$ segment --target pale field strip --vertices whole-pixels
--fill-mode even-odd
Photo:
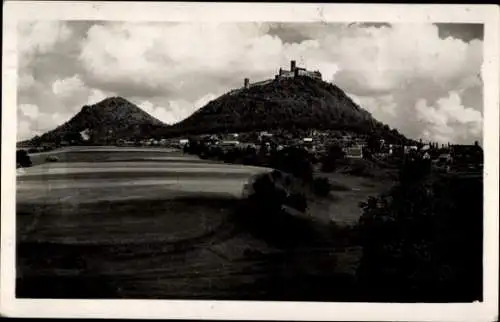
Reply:
[[[209,169],[205,168],[194,168],[190,167],[176,168],[173,172],[172,169],[164,168],[134,167],[114,167],[92,168],[83,167],[81,168],[30,168],[34,171],[26,171],[23,173],[19,173],[19,176],[42,175],[58,174],[65,175],[81,173],[109,173],[132,172],[136,172],[140,173],[145,172],[162,172],[179,173],[180,176],[184,173],[226,173],[224,174],[241,173],[245,174],[260,173],[257,171],[249,171],[249,169],[241,168],[213,168]]]

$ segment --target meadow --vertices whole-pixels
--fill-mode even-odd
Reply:
[[[341,225],[354,224],[362,214],[358,203],[387,188],[390,183],[368,178],[353,177],[336,173],[328,175],[335,184],[330,197],[316,200],[310,204],[312,218],[292,219],[294,245],[284,245],[274,239],[261,236],[241,221],[240,214],[245,211],[241,196],[243,185],[253,176],[270,171],[266,168],[226,164],[200,159],[170,150],[123,148],[83,148],[52,152],[60,158],[58,162],[44,162],[47,153],[33,156],[35,166],[17,171],[17,276],[16,293],[18,297],[45,298],[163,298],[253,300],[323,300],[350,301],[356,292],[349,286],[361,254],[361,247],[338,242],[324,224],[333,221]],[[285,226],[276,229],[289,229]]]

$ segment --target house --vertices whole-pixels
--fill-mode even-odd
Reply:
[[[239,145],[240,143],[239,141],[233,140],[226,140],[224,141],[223,141],[219,144],[223,147],[235,147]]]
[[[471,165],[483,165],[483,150],[477,143],[474,145],[452,145],[450,151],[451,156],[454,164]]]
[[[442,153],[435,159],[435,163],[440,164],[448,164],[452,162],[452,158],[451,154],[447,153]]]
[[[416,146],[404,146],[404,153],[407,154],[408,154],[413,151],[417,151],[418,149],[418,147]]]
[[[353,145],[355,146],[348,147],[343,149],[343,150],[345,154],[346,158],[351,159],[362,159],[363,157],[363,150],[362,146],[358,145]]]

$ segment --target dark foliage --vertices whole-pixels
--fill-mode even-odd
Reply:
[[[282,184],[276,184],[279,182],[283,183],[286,179],[286,175],[280,176],[264,174],[255,179],[253,186],[253,192],[243,204],[236,219],[246,231],[248,231],[279,247],[294,247],[300,244],[314,239],[314,234],[310,228],[308,222],[289,213],[286,207],[292,208],[297,211],[305,211],[308,207],[306,196],[301,191],[287,191]]]
[[[363,160],[355,160],[357,161],[352,160],[346,172],[347,173],[354,176],[369,177],[373,177],[374,175],[370,167],[373,165]]]
[[[167,125],[158,120],[127,100],[120,97],[112,97],[90,106],[84,106],[81,111],[65,123],[59,126],[53,130],[33,139],[22,143],[37,145],[44,143],[52,143],[58,145],[65,141],[70,144],[77,144],[81,143],[81,139],[80,132],[88,129],[90,133],[90,140],[84,144],[115,144],[118,139],[128,139],[133,140],[151,136],[160,129],[167,127]]]
[[[359,222],[363,248],[363,257],[358,272],[359,280],[367,296],[384,301],[466,301],[481,300],[482,286],[482,183],[481,177],[433,176],[424,160],[408,160],[400,172],[400,183],[388,195],[372,198],[362,204],[363,214]]]
[[[48,156],[46,159],[47,162],[58,162],[59,160],[60,159],[56,156]]]
[[[375,134],[385,138],[389,142],[400,143],[408,140],[396,130],[392,130],[374,119],[371,114],[357,105],[339,88],[332,84],[304,77],[298,77],[293,79],[276,80],[264,85],[228,93],[210,102],[187,118],[169,128],[160,130],[157,134],[173,137],[188,134],[221,133],[263,131],[274,129],[284,129],[294,132],[312,129],[326,130],[335,129],[341,131],[351,131],[356,133]]]
[[[322,177],[318,177],[320,178],[315,178],[313,181],[312,188],[314,193],[319,196],[323,197],[328,196],[331,190],[332,190],[332,186],[328,178]]]
[[[275,152],[271,157],[270,166],[274,168],[291,174],[307,182],[311,181],[313,177],[313,169],[310,154],[305,150],[301,148],[297,147],[288,147],[280,151]]]
[[[340,146],[335,144],[336,145],[331,145],[328,149],[326,154],[322,159],[322,171],[327,172],[332,172],[336,170],[339,160],[341,160],[345,157],[345,153],[344,152]]]
[[[16,155],[16,163],[21,167],[30,167],[32,166],[32,162],[30,157],[27,152],[28,151],[22,150],[17,150]]]

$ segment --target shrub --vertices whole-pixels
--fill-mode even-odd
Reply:
[[[329,195],[330,191],[332,190],[332,186],[328,178],[322,177],[318,178],[314,178],[312,187],[313,191],[316,195],[324,197]]]
[[[367,202],[361,204],[363,211],[359,224],[363,255],[358,271],[358,277],[367,294],[383,301],[466,301],[481,300],[482,284],[482,180],[475,178],[460,178],[432,177],[425,171],[425,167],[417,160],[408,162],[401,169],[400,183],[386,195],[368,198]],[[414,173],[421,170],[418,176]]]
[[[308,182],[312,180],[313,172],[313,167],[311,162],[310,157],[308,152],[300,148],[294,147],[288,147],[280,151],[277,151],[271,158],[271,167],[293,175],[294,176]]]
[[[49,155],[46,159],[46,161],[51,162],[58,162],[59,160],[60,159],[56,156],[52,155],[50,157]]]
[[[335,171],[338,165],[338,161],[342,159],[344,159],[345,155],[344,151],[342,149],[339,145],[334,144],[329,147],[326,154],[322,159],[322,171],[327,172],[331,172]]]
[[[32,162],[31,159],[28,154],[25,150],[18,150],[16,153],[16,163],[20,165],[20,167],[30,167],[32,166]]]
[[[294,192],[296,193],[292,193],[289,197],[287,197],[284,203],[288,206],[300,211],[306,211],[307,209],[307,200],[304,194],[305,193]]]
[[[375,174],[372,167],[373,165],[369,162],[371,161],[361,160],[351,160],[348,165],[346,170],[344,171],[347,173],[354,176],[366,177],[370,178],[375,176]]]

